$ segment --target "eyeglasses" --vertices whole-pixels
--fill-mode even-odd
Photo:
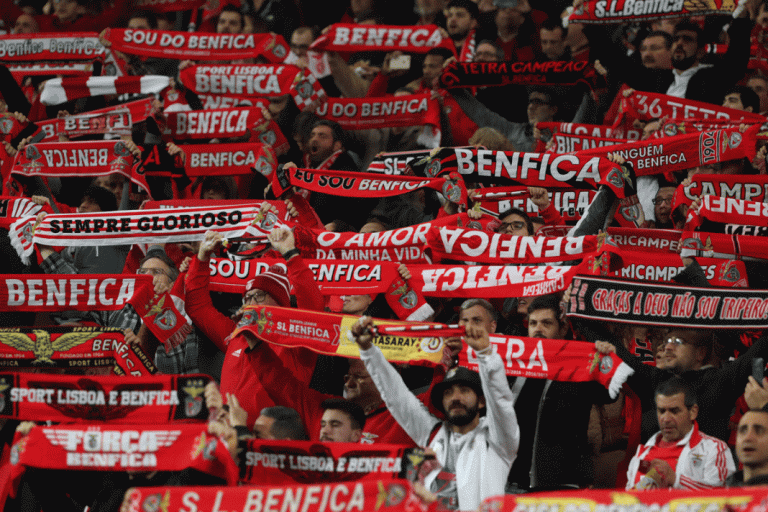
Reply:
[[[665,345],[669,344],[673,344],[679,346],[689,343],[687,341],[681,338],[677,337],[669,337],[671,338],[667,338],[664,342]]]
[[[243,305],[246,305],[250,303],[261,303],[265,301],[268,295],[268,293],[262,290],[254,290],[250,292],[243,297]]]
[[[548,101],[537,98],[533,98],[529,99],[528,104],[536,106],[551,105]]]
[[[514,230],[518,230],[523,229],[526,225],[527,224],[523,221],[514,221],[510,222],[502,222],[500,226],[499,230],[502,231],[510,227]]]
[[[655,205],[667,204],[671,205],[673,198],[656,198],[651,201]]]
[[[168,273],[164,269],[158,268],[140,268],[135,272],[140,275],[147,274],[154,276],[162,276],[160,275],[168,276]]]
[[[346,382],[354,379],[355,380],[359,382],[365,381],[366,379],[370,378],[369,376],[358,374],[348,374],[344,375],[344,381]]]

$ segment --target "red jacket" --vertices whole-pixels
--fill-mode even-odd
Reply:
[[[234,321],[214,308],[209,293],[209,276],[208,265],[202,263],[195,257],[190,265],[187,277],[186,311],[196,326],[222,350],[226,352],[221,375],[221,391],[226,401],[226,393],[232,393],[237,397],[240,404],[248,413],[248,427],[252,427],[262,408],[277,405],[265,391],[261,378],[262,371],[258,363],[258,349],[252,351],[243,335],[228,339],[236,325]],[[314,276],[299,255],[287,261],[289,278],[294,287],[299,308],[320,311],[324,306],[324,298],[314,280]],[[308,386],[316,364],[317,354],[305,349],[291,349],[277,346],[274,351],[282,361],[286,369],[304,386]]]

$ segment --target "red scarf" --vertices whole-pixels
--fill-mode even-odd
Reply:
[[[179,146],[184,152],[186,156],[184,168],[188,177],[207,176],[222,176],[246,174],[251,174],[253,168],[266,177],[270,177],[277,166],[277,161],[275,153],[271,146],[259,143],[252,143],[221,143],[213,145],[208,144],[192,145],[183,145]]]
[[[668,119],[686,119],[693,118],[701,120],[719,119],[732,122],[739,121],[746,123],[764,123],[767,119],[762,115],[703,102],[656,93],[640,91],[634,91],[630,96],[622,100],[622,112],[630,119],[638,119],[642,121],[647,121],[664,117]]]
[[[93,75],[94,67],[93,62],[89,61],[73,62],[62,61],[52,62],[46,62],[20,63],[7,64],[8,69],[11,73],[17,83],[21,85],[26,77],[31,76],[41,76],[56,75],[76,77],[88,77]]]
[[[46,81],[40,96],[40,102],[45,105],[57,105],[81,98],[105,95],[117,95],[133,93],[138,94],[151,94],[158,93],[169,86],[169,77],[157,75],[147,75],[143,76],[128,76],[122,77],[108,76],[86,77],[74,77],[56,78]]]
[[[555,133],[552,138],[552,145],[546,150],[548,152],[561,154],[615,145],[624,143],[625,139],[600,138],[583,135],[579,135]]]
[[[506,375],[570,382],[581,382],[598,381],[608,389],[612,398],[616,397],[623,383],[634,371],[615,354],[603,355],[596,351],[594,343],[590,342],[491,335],[490,340],[493,351],[503,357]],[[475,353],[471,348],[467,347],[459,353],[459,365],[479,372],[479,366]]]
[[[136,471],[179,471],[189,468],[226,479],[229,485],[234,485],[237,480],[238,469],[223,442],[217,437],[207,434],[207,425],[129,425],[78,424],[74,425],[41,426],[33,428],[26,437],[14,444],[18,456],[15,466],[63,470]]]
[[[510,208],[518,208],[536,217],[542,213],[531,200],[526,187],[520,186],[511,186],[509,187],[488,187],[476,190],[472,200],[480,204],[481,211],[496,216]],[[597,192],[593,190],[561,189],[550,188],[550,200],[564,222],[576,221],[580,219]]]
[[[125,343],[122,331],[116,328],[97,327],[53,326],[44,328],[27,329],[13,328],[0,332],[0,366],[10,369],[45,367],[62,369],[113,366],[114,373],[118,375],[146,376],[156,372],[155,367],[137,345]],[[6,410],[3,414],[12,414],[5,404],[0,409]]]
[[[413,170],[409,168],[408,164],[413,161],[429,157],[431,150],[416,150],[414,151],[394,152],[377,154],[374,159],[367,168],[367,172],[374,172],[379,173],[400,175],[398,174],[414,175]]]
[[[698,119],[692,118],[690,119],[665,119],[660,129],[652,133],[652,137],[659,138],[694,132],[709,131],[721,129],[739,128],[740,123],[724,119]]]
[[[65,117],[57,119],[57,125],[56,129],[59,134],[65,134],[69,137],[77,137],[85,135],[96,134],[130,135],[133,124],[129,109],[114,109],[109,112],[101,113],[88,113]]]
[[[163,13],[170,12],[185,11],[199,8],[205,4],[207,0],[137,0],[134,6],[138,9],[148,9],[154,12],[159,12]]]
[[[574,123],[544,122],[538,122],[537,127],[542,130],[548,130],[565,134],[589,136],[599,138],[639,140],[642,135],[642,131],[638,130],[633,130],[627,133],[619,132],[616,128],[604,125],[598,125]]]
[[[225,138],[243,136],[250,128],[256,132],[261,133],[268,129],[270,122],[264,118],[263,110],[258,107],[241,107],[239,108],[219,109],[166,113],[167,127],[163,134],[173,139],[198,139]]]
[[[99,41],[98,35],[94,33],[47,33],[40,34],[3,35],[0,39],[0,60],[5,61],[23,62],[36,61],[55,61],[92,60],[96,58],[103,58],[106,49]]]
[[[186,337],[195,330],[184,310],[184,274],[175,280],[172,290],[161,294],[155,294],[153,284],[145,285],[137,290],[129,302],[142,319],[144,324],[164,346],[167,353],[185,341]]]
[[[372,176],[368,173],[311,169],[285,168],[275,174],[272,179],[272,186],[275,196],[279,197],[292,186],[302,188],[309,191],[349,197],[388,197],[395,196],[424,188],[428,188],[441,192],[450,202],[466,205],[467,199],[465,183],[457,173],[451,173],[448,177],[434,178],[425,178],[401,176]]]
[[[517,236],[498,233],[490,234],[480,230],[444,227],[440,228],[432,227],[425,237],[432,254],[436,259],[447,259],[499,264],[512,263],[536,263],[568,261],[582,259],[597,249],[597,237],[593,235],[581,237],[559,237]]]
[[[723,224],[735,224],[764,227],[768,226],[768,204],[756,201],[747,201],[734,198],[708,195],[703,197],[698,211],[689,210],[684,230],[696,230],[702,223],[704,219]]]
[[[695,231],[683,231],[681,235],[681,257],[713,256],[722,257],[726,255],[730,256],[756,258],[763,259],[768,249],[768,238],[761,236],[737,235],[731,235],[719,233],[711,233]]]
[[[458,58],[458,62],[473,62],[474,60],[476,49],[476,41],[475,37],[476,33],[475,29],[471,29],[459,53]]]
[[[272,441],[253,439],[247,441],[247,448],[243,455],[245,462],[245,469],[240,481],[248,484],[293,486],[297,484],[317,484],[356,481],[354,492],[359,493],[358,500],[363,500],[363,482],[369,481],[372,485],[377,479],[380,494],[384,481],[395,479],[408,465],[407,450],[404,446],[379,444],[371,445],[356,443],[322,443],[307,441]]]
[[[100,421],[139,424],[163,424],[179,422],[194,422],[207,420],[209,412],[205,402],[204,387],[212,379],[206,375],[158,375],[134,378],[129,380],[113,376],[80,376],[16,373],[0,374],[0,398],[0,416],[14,419],[31,421],[76,422]],[[111,352],[116,341],[102,335],[93,341],[94,352]]]
[[[634,3],[629,0],[613,0],[609,1],[591,0],[585,0],[580,7],[569,15],[568,20],[575,23],[598,23],[596,24],[635,22],[664,18],[687,18],[693,16],[712,14],[729,14],[733,13],[735,5],[740,3],[744,0],[736,0],[731,3],[706,3],[700,4],[689,2],[662,2]],[[639,7],[642,13],[637,13]]]
[[[122,141],[103,141],[61,142],[40,143],[28,145],[15,156],[12,173],[27,176],[40,176],[77,177],[85,175],[94,176],[104,176],[114,173],[119,173],[126,177],[131,179],[134,157]]]
[[[755,154],[756,135],[760,126],[754,125],[744,133],[734,129],[695,133],[629,143],[611,146],[609,151],[618,153],[631,163],[637,176],[645,176],[677,171],[708,164],[746,157],[752,159]],[[575,153],[581,157],[598,156],[606,154],[606,149],[591,149]]]
[[[440,128],[440,110],[438,102],[428,94],[416,94],[395,97],[390,96],[375,98],[330,98],[319,107],[315,112],[319,117],[336,121],[346,130],[376,129],[386,127],[404,127],[424,125]]]
[[[139,123],[145,121],[150,114],[152,109],[152,98],[145,98],[127,103],[112,106],[101,109],[90,111],[86,114],[93,115],[110,115],[128,110],[130,117],[132,123]],[[40,142],[58,142],[58,135],[57,131],[60,125],[60,119],[51,119],[44,121],[37,121],[36,124],[46,132],[46,138]]]
[[[288,46],[283,37],[276,34],[208,34],[154,30],[108,28],[103,35],[111,44],[110,48],[114,51],[120,51],[124,53],[164,59],[177,59],[231,61],[241,59],[264,57],[270,62],[282,62],[288,54]]]
[[[676,230],[647,229],[625,228],[610,227],[607,231],[615,245],[625,250],[636,251],[640,251],[648,253],[678,253],[678,248],[681,232]]]
[[[152,276],[119,274],[113,275],[92,275],[82,274],[74,276],[58,275],[7,274],[2,276],[2,284],[0,284],[0,311],[61,311],[120,310],[130,299],[136,290],[143,285],[152,283]]]
[[[624,197],[625,177],[621,167],[603,157],[605,151],[600,152],[600,156],[586,152],[563,155],[496,151],[479,149],[442,148],[428,160],[419,163],[419,167],[423,167],[425,175],[430,177],[455,170],[469,181],[475,181],[475,175],[479,178],[490,177],[507,179],[531,186],[556,187],[568,186],[581,187],[585,184],[595,188],[602,184],[609,186],[620,197]]]
[[[297,75],[301,74],[302,70],[295,66],[280,64],[256,64],[214,65],[191,66],[181,71],[179,75],[182,84],[188,89],[198,94],[226,95],[236,97],[264,97],[281,96],[290,93]]]
[[[724,197],[733,197],[741,200],[764,202],[767,196],[768,184],[768,176],[760,175],[731,175],[697,174],[691,178],[690,184],[684,187],[681,185],[676,188],[672,210],[683,204],[690,205],[692,201],[698,197],[710,195]]]
[[[337,481],[330,483],[321,483],[266,486],[261,480],[258,486],[251,485],[239,487],[139,487],[131,488],[126,495],[127,510],[131,512],[150,510],[160,501],[164,510],[184,510],[190,503],[194,503],[198,510],[281,510],[300,510],[304,512],[327,512],[334,509],[363,511],[372,510],[379,512],[425,512],[429,509],[420,503],[408,480],[394,480],[390,478],[383,481],[367,480],[355,482]],[[339,445],[337,442],[313,446],[323,450],[331,450]],[[316,461],[322,453],[315,453],[312,458]],[[357,457],[362,445],[355,445]],[[299,476],[309,473],[296,471]],[[294,450],[290,456],[298,457]],[[281,460],[279,455],[275,454],[276,460]]]
[[[328,30],[310,45],[310,49],[318,52],[323,51],[354,52],[377,51],[401,51],[405,53],[425,53],[435,47],[452,48],[452,43],[440,33],[440,28],[435,25],[405,26],[385,25],[360,25],[345,23],[338,23],[330,26]]]

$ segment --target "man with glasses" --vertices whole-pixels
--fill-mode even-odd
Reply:
[[[671,206],[674,199],[676,188],[671,186],[666,186],[659,189],[653,201],[655,218],[654,227],[658,229],[674,229],[675,227],[671,217]]]
[[[265,390],[264,370],[258,360],[260,341],[247,332],[230,337],[237,325],[242,309],[232,319],[214,308],[209,293],[209,263],[212,253],[224,242],[224,237],[220,232],[209,231],[201,244],[197,256],[191,260],[186,282],[186,311],[196,326],[225,354],[221,374],[221,396],[234,395],[248,414],[247,425],[253,425],[263,407],[288,404],[276,404]],[[282,266],[274,265],[248,282],[243,297],[243,306],[260,305],[291,307],[291,288],[292,284],[298,308],[322,311],[326,303],[310,271],[296,247],[293,232],[285,227],[272,230],[268,236],[271,246],[284,257],[286,271]],[[278,378],[285,379],[287,375],[295,376],[307,387],[314,372],[317,354],[307,349],[275,347],[276,360],[286,367],[285,373]],[[206,390],[207,400],[210,393]]]
[[[659,429],[655,416],[654,390],[663,382],[676,375],[687,381],[693,388],[698,398],[699,412],[697,420],[702,431],[725,441],[729,440],[730,432],[729,421],[734,403],[743,394],[745,386],[752,371],[752,359],[759,357],[768,358],[768,335],[764,335],[734,361],[726,362],[718,369],[710,363],[716,343],[716,331],[678,328],[673,328],[664,337],[664,349],[659,360],[662,365],[655,367],[644,364],[627,350],[620,340],[596,341],[596,349],[605,354],[614,352],[636,372],[626,381],[641,400],[643,415],[641,438],[643,442]],[[599,334],[583,323],[578,327],[584,336],[591,340],[606,339],[605,333]]]
[[[498,233],[507,234],[517,236],[529,236],[533,235],[533,226],[530,217],[522,210],[518,208],[512,208],[499,215],[499,219],[501,223],[497,230]]]

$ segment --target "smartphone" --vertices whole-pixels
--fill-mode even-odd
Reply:
[[[401,56],[394,58],[390,60],[390,70],[406,70],[410,69],[411,63],[411,55],[401,55]]]
[[[752,361],[752,375],[758,383],[762,384],[763,379],[765,370],[765,363],[763,358],[754,358]]]

